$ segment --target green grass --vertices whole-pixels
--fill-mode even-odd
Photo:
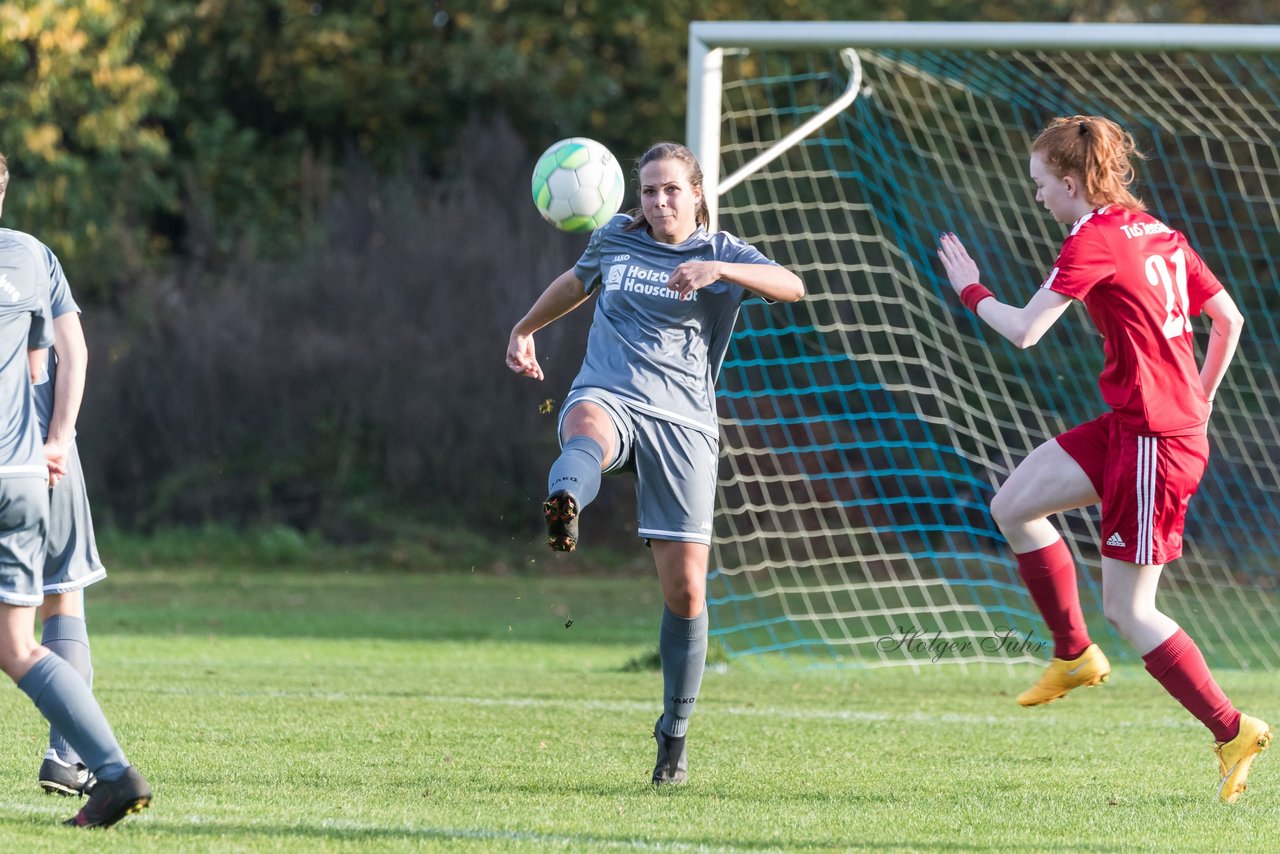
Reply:
[[[661,675],[626,665],[652,653],[660,605],[653,579],[412,574],[402,571],[315,571],[253,567],[225,569],[156,567],[118,572],[89,594],[97,692],[131,758],[154,783],[153,809],[91,839],[103,851],[529,851],[536,850],[1167,851],[1274,850],[1280,847],[1280,763],[1269,755],[1260,760],[1251,790],[1235,808],[1218,805],[1208,734],[1136,667],[1121,668],[1106,687],[1084,690],[1051,707],[1023,711],[1012,698],[1036,673],[1030,666],[819,671],[797,671],[769,662],[735,663],[708,673],[690,735],[690,784],[657,792],[646,784],[655,751],[649,734],[660,707]],[[76,804],[39,793],[33,777],[44,746],[44,725],[26,698],[12,688],[0,695],[8,746],[0,758],[0,851],[64,851],[83,844],[83,832],[55,826]],[[1218,677],[1239,705],[1263,716],[1277,716],[1276,675],[1222,670]]]

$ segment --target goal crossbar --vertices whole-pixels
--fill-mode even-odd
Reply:
[[[718,158],[711,155],[719,150],[722,73],[723,48],[785,49],[840,45],[849,48],[930,48],[1028,50],[1052,48],[1151,52],[1185,50],[1275,51],[1280,43],[1280,25],[1111,24],[838,21],[834,22],[805,22],[695,21],[689,27],[686,139],[704,170],[704,190],[714,227],[717,221],[718,197],[751,173],[745,167],[736,174],[734,182],[721,187]],[[779,155],[795,141],[790,136],[760,155],[754,169]],[[839,102],[845,107],[856,95],[856,88]]]

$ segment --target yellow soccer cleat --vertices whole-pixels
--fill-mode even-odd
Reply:
[[[1231,740],[1215,744],[1214,750],[1219,761],[1220,784],[1217,797],[1224,803],[1233,804],[1247,788],[1247,778],[1253,759],[1271,743],[1273,736],[1269,725],[1264,721],[1241,714],[1238,736]]]
[[[1063,697],[1072,689],[1083,686],[1094,686],[1106,681],[1110,672],[1109,661],[1096,644],[1090,644],[1078,658],[1069,660],[1054,658],[1035,685],[1020,694],[1017,698],[1018,703],[1024,706],[1034,706],[1052,702]]]

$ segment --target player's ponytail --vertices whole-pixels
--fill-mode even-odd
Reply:
[[[1145,210],[1146,205],[1129,190],[1136,176],[1132,160],[1142,158],[1131,135],[1114,122],[1103,116],[1077,116],[1056,118],[1033,140],[1032,153],[1040,154],[1048,168],[1059,178],[1074,174],[1083,184],[1085,201],[1094,206],[1115,205],[1134,210]]]
[[[660,142],[651,146],[636,162],[636,176],[648,163],[672,158],[686,165],[690,185],[701,192],[703,188],[703,172],[694,154],[687,146],[673,142]],[[635,208],[627,213],[633,218],[623,229],[627,231],[637,231],[648,227],[641,208]],[[697,226],[709,227],[710,219],[705,193],[702,193],[695,215]]]

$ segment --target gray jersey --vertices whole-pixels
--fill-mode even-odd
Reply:
[[[49,305],[49,281],[40,260],[27,244],[6,233],[0,233],[0,477],[48,477],[29,370],[28,350],[50,347],[53,343],[51,311]]]
[[[55,319],[63,315],[80,310],[72,295],[66,278],[58,258],[47,246],[32,236],[23,232],[0,228],[0,236],[13,239],[25,244],[35,256],[49,281],[51,317]],[[42,438],[47,438],[53,408],[56,373],[56,352],[50,351],[45,370],[36,380],[35,394],[36,408]]]
[[[627,405],[643,413],[718,436],[715,409],[714,388],[742,301],[751,294],[740,286],[720,281],[681,298],[665,284],[680,263],[700,260],[760,264],[774,263],[747,243],[722,231],[710,236],[702,227],[685,242],[673,245],[659,243],[644,229],[631,232],[622,230],[630,218],[619,214],[594,232],[574,271],[589,293],[601,286],[582,367],[571,388],[599,388],[609,390]]]

